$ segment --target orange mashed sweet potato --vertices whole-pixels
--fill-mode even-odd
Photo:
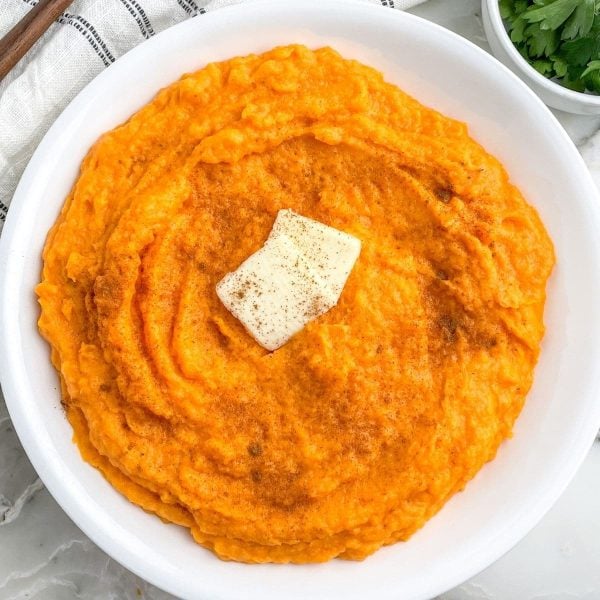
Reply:
[[[222,558],[250,562],[317,562],[333,558],[362,559],[384,545],[409,538],[491,459],[512,428],[530,387],[544,329],[545,286],[554,262],[552,244],[536,212],[509,181],[503,166],[467,135],[467,126],[425,107],[383,79],[381,73],[326,48],[313,51],[301,46],[291,46],[207,66],[167,87],[123,125],[102,136],[89,153],[45,247],[42,283],[36,288],[41,306],[40,330],[52,346],[52,359],[60,374],[64,404],[80,453],[131,501],[169,521],[189,528],[195,540]],[[218,300],[214,285],[264,243],[278,210],[286,208],[347,232],[362,240],[362,251],[337,305],[272,354],[262,349]]]

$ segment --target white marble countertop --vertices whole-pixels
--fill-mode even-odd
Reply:
[[[0,600],[140,600],[167,600],[173,597],[149,585],[124,569],[95,546],[67,517],[42,485],[20,446],[3,403],[0,398]],[[438,600],[600,600],[600,442],[597,441],[578,474],[559,501],[538,526],[508,554],[467,583],[442,595]],[[478,0],[430,0],[410,11],[448,27],[488,50],[481,24]],[[557,116],[578,146],[582,147],[590,136],[600,129],[600,117],[580,117],[556,112]]]

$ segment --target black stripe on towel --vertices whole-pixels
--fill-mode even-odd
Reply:
[[[206,10],[202,7],[200,7],[196,4],[195,0],[177,0],[179,5],[189,16],[193,17],[199,14],[205,14]]]
[[[207,12],[206,11],[203,7],[199,7],[196,3],[195,0],[188,0],[188,3],[192,6],[196,13],[197,14],[204,14]]]
[[[109,66],[115,59],[105,43],[98,34],[95,28],[83,17],[65,12],[57,18],[57,22],[63,25],[68,25],[73,27],[82,34],[103,62],[105,66]],[[27,5],[34,6],[38,4],[37,0],[23,0]]]
[[[129,13],[137,23],[143,37],[147,39],[154,35],[154,31],[148,18],[142,7],[134,0],[120,0],[122,4],[126,7]]]
[[[5,221],[8,209],[8,206],[6,205],[1,201],[0,202],[0,222],[4,222]]]
[[[116,60],[107,46],[98,33],[94,26],[81,16],[65,12],[57,19],[59,23],[72,26],[84,36],[101,59],[106,67]]]
[[[182,9],[190,16],[194,16],[194,11],[192,7],[188,5],[186,1],[184,0],[177,0],[177,2]]]

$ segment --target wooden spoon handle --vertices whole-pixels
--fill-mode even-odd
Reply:
[[[40,0],[0,41],[0,80],[8,73],[62,12],[70,5],[73,0]]]

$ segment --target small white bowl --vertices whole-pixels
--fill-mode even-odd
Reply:
[[[600,95],[573,91],[545,77],[533,68],[521,55],[510,39],[500,13],[498,0],[482,0],[482,17],[484,29],[490,46],[495,56],[530,86],[548,106],[572,113],[586,115],[600,115]]]
[[[105,551],[129,569],[180,598],[188,600],[364,600],[420,600],[432,598],[468,579],[505,553],[533,527],[557,499],[589,451],[600,422],[600,198],[582,158],[551,112],[524,83],[486,52],[453,33],[409,14],[348,0],[304,0],[300,2],[265,1],[217,10],[168,29],[134,49],[91,82],[64,111],[37,149],[17,188],[0,243],[0,365],[3,389],[14,426],[34,466],[47,487],[69,516]],[[97,137],[125,120],[154,96],[155,92],[184,73],[216,61],[293,42],[304,43],[313,48],[326,45],[381,70],[386,78],[425,104],[468,123],[471,135],[504,163],[512,179],[539,212],[555,244],[558,263],[549,285],[545,318],[547,329],[533,387],[515,427],[514,437],[502,445],[495,460],[488,465],[409,541],[384,548],[362,562],[334,561],[317,565],[249,565],[222,561],[193,542],[188,530],[164,523],[126,500],[80,457],[61,406],[58,381],[49,359],[49,350],[35,327],[39,311],[33,289],[39,280],[43,243],[78,173],[80,162]]]

